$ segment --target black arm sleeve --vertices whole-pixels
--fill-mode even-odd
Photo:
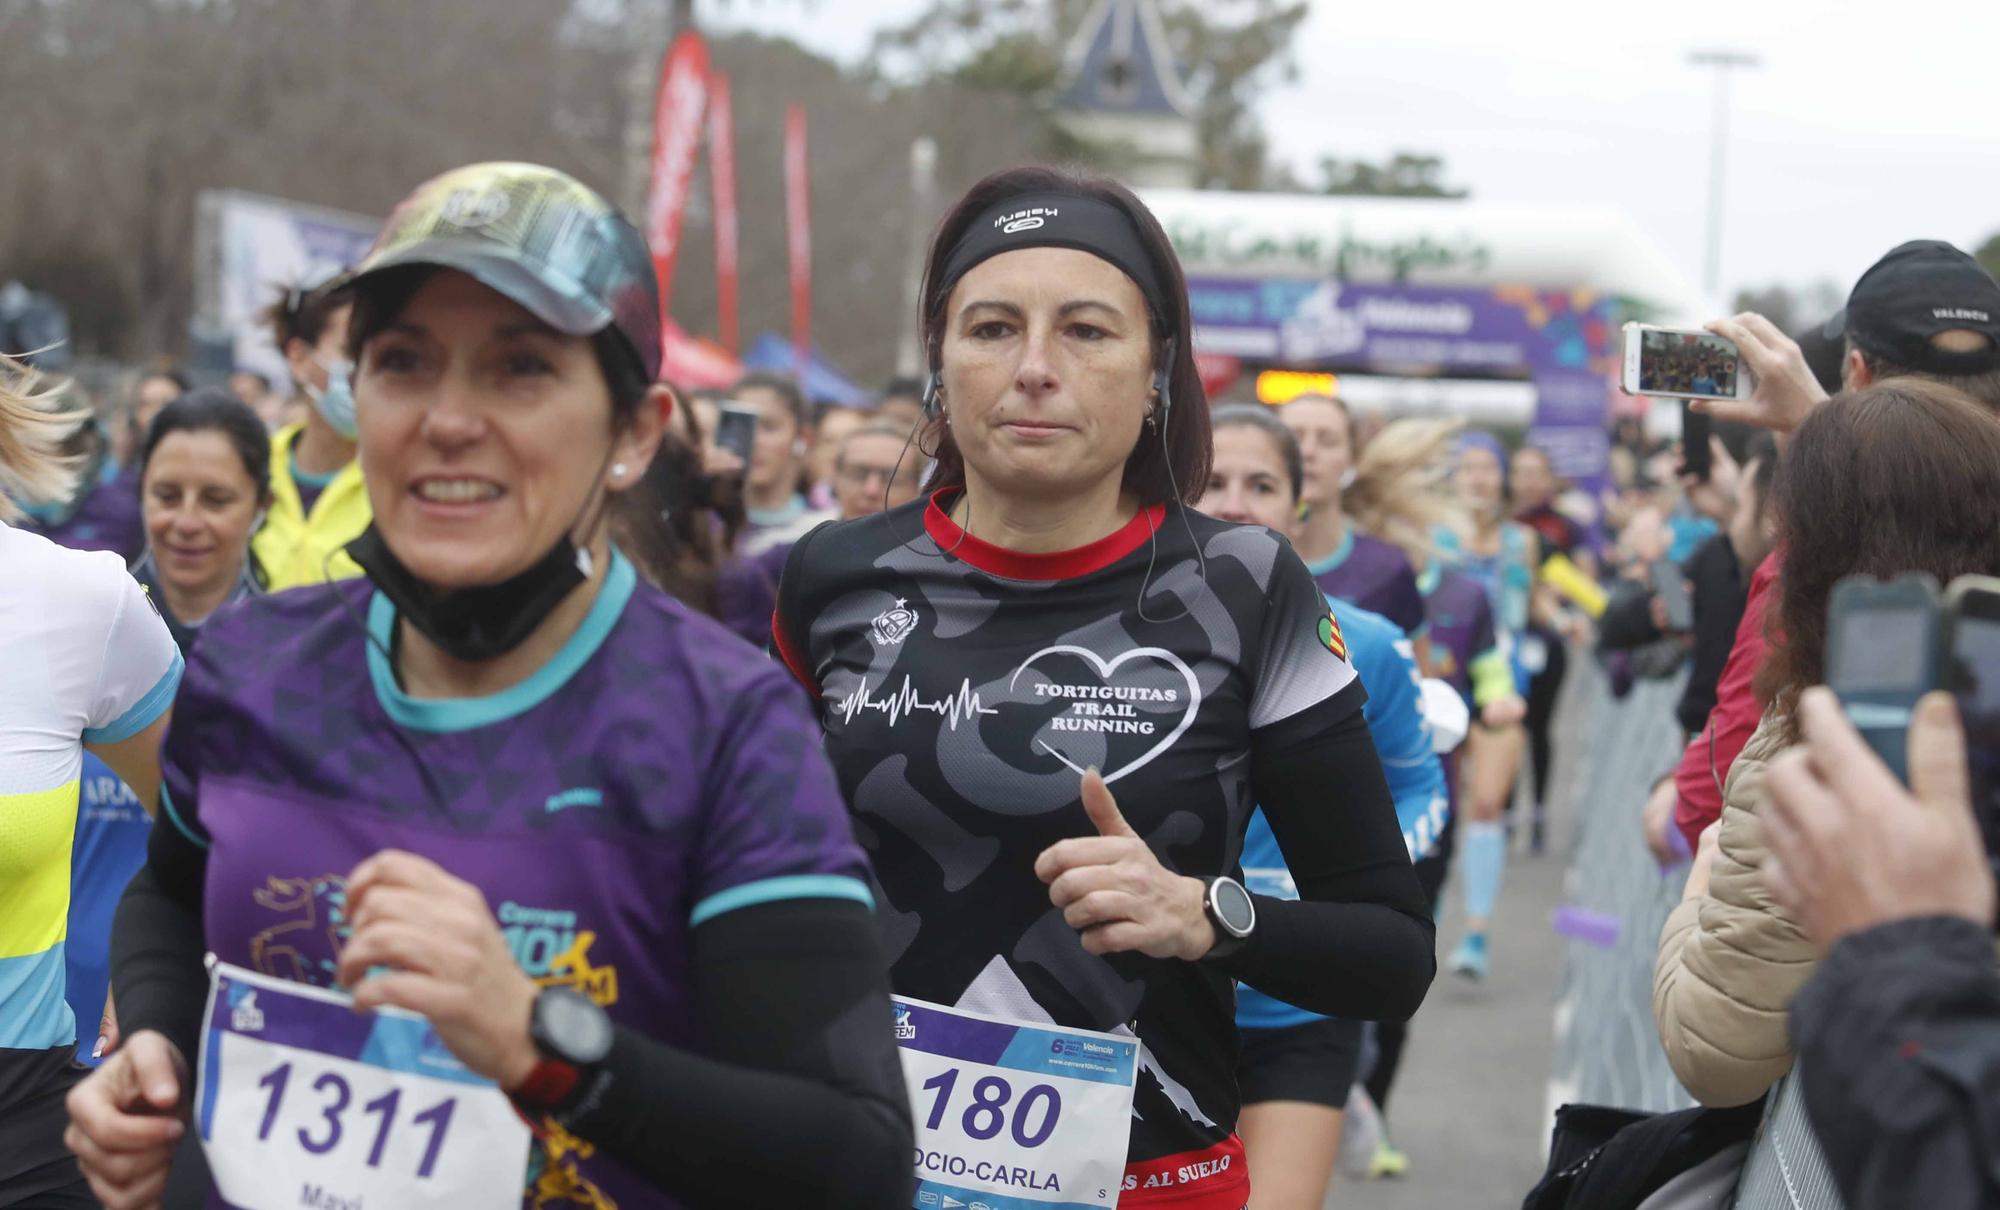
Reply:
[[[858,903],[794,899],[739,909],[707,921],[694,931],[698,1001],[710,1055],[694,1055],[620,1027],[608,1064],[614,1078],[601,1100],[570,1128],[616,1157],[686,1205],[729,1208],[850,1207],[861,1210],[910,1205],[914,1182],[912,1123],[891,1027],[886,967],[871,914]]]
[[[1252,785],[1301,896],[1295,901],[1256,897],[1257,925],[1247,946],[1219,963],[1228,974],[1271,996],[1317,1013],[1358,1019],[1405,1020],[1417,1011],[1435,974],[1435,926],[1405,844],[1368,726],[1360,711],[1336,697],[1304,713],[1328,715],[1325,725],[1310,726],[1291,743],[1252,736]],[[1302,732],[1289,719],[1277,729],[1298,736]]]
[[[121,1034],[128,1037],[144,1029],[158,1030],[176,1045],[190,1066],[194,1063],[208,984],[204,963],[205,945],[201,903],[208,851],[191,841],[172,820],[162,817],[150,830],[147,862],[134,877],[116,908],[112,938],[113,991]]]
[[[2000,1102],[2000,978],[1991,931],[1967,921],[1932,916],[1880,926],[1839,942],[1791,1005],[1790,1023],[1808,1115],[1848,1206],[1922,1206],[1929,1210],[1962,1210],[2000,1206]]]

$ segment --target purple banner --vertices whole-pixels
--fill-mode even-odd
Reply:
[[[1554,371],[1587,372],[1599,378],[1600,407],[1607,392],[1611,347],[1615,338],[1608,301],[1593,294],[1511,288],[1480,290],[1428,288],[1381,284],[1197,277],[1189,281],[1190,301],[1204,352],[1299,367],[1330,366],[1381,373],[1437,370],[1535,377]]]
[[[1546,451],[1556,474],[1594,492],[1605,487],[1604,473],[1609,463],[1610,436],[1601,423],[1577,424],[1537,424],[1527,434],[1528,443]]]
[[[1532,433],[1549,443],[1558,473],[1595,493],[1608,474],[1608,428],[1617,339],[1610,301],[1593,293],[1538,290],[1528,288],[1450,289],[1327,281],[1198,277],[1189,280],[1190,301],[1203,355],[1235,358],[1251,367],[1277,367],[1397,376],[1482,377],[1531,380],[1537,394]]]

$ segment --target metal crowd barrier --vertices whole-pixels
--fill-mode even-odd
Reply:
[[[1561,907],[1552,923],[1567,942],[1555,1016],[1555,1057],[1548,1089],[1549,1122],[1561,1103],[1581,1102],[1655,1112],[1686,1108],[1694,1103],[1672,1073],[1657,1036],[1652,1010],[1652,977],[1659,934],[1685,883],[1686,865],[1663,872],[1643,843],[1638,820],[1651,784],[1677,761],[1683,745],[1674,710],[1686,674],[1669,681],[1640,681],[1623,700],[1612,699],[1606,678],[1591,653],[1578,651],[1570,661],[1571,681],[1557,719],[1563,737],[1578,753],[1571,798],[1575,828]]]

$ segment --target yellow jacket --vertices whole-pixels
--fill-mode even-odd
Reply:
[[[264,522],[252,539],[251,548],[271,591],[359,576],[362,570],[341,549],[366,529],[373,517],[358,460],[341,469],[319,495],[308,516],[292,472],[292,449],[304,426],[296,423],[273,434],[271,452],[272,500]]]

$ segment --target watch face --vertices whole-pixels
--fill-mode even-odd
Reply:
[[[571,989],[559,988],[543,992],[537,999],[537,1017],[542,1032],[554,1049],[567,1060],[581,1064],[594,1064],[603,1060],[611,1047],[613,1032],[611,1022],[602,1009],[587,997]]]
[[[1247,935],[1254,926],[1255,912],[1253,903],[1248,892],[1234,880],[1224,878],[1213,883],[1212,899],[1217,914],[1226,928],[1237,936]]]

